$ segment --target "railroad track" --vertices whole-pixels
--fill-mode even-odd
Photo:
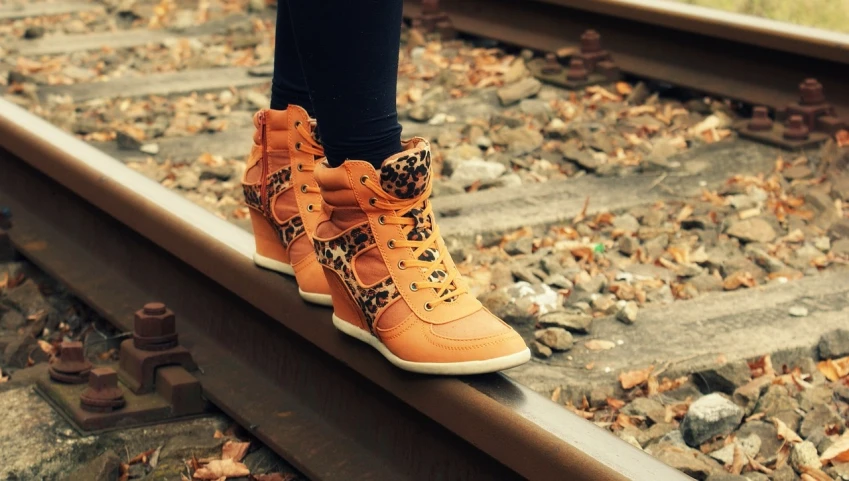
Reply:
[[[395,370],[365,348],[340,337],[327,321],[328,311],[302,303],[293,282],[256,268],[250,260],[254,242],[248,233],[124,166],[128,152],[115,140],[84,142],[7,101],[0,100],[0,206],[11,206],[15,219],[9,236],[22,254],[71,288],[74,293],[125,332],[131,329],[132,313],[149,300],[162,301],[177,314],[181,343],[190,349],[202,370],[197,373],[206,397],[312,479],[493,479],[660,480],[685,479],[680,473],[501,374],[455,379],[420,377]],[[780,33],[766,23],[742,30],[733,17],[697,18],[683,6],[674,18],[647,3],[573,1],[525,2],[442,1],[440,7],[461,31],[547,52],[574,43],[587,26],[599,29],[623,71],[723,97],[776,107],[797,99],[795,87],[802,77],[817,76],[841,113],[849,112],[849,98],[839,82],[846,77],[847,42],[841,35],[824,41],[801,29]],[[577,215],[586,192],[610,189],[614,184],[593,178],[583,187],[552,183],[536,191],[530,201],[522,190],[492,190],[467,198],[469,217],[457,217],[457,198],[436,199],[448,235],[459,238],[501,233],[522,226],[490,207],[497,201],[520,205],[510,218],[546,225]],[[114,97],[175,96],[186,92],[261,87],[269,83],[267,64],[228,68],[206,67],[108,81],[45,86],[35,94],[42,103],[61,95],[82,102]],[[176,33],[138,29],[14,44],[13,52],[26,58],[88,51],[120,39],[122,49],[165,40],[172,36],[232,35],[227,25],[245,18],[223,17]],[[242,155],[249,125],[237,119],[228,130],[162,141],[159,148],[189,159],[211,149],[226,157]],[[73,13],[100,8],[96,3],[35,4],[20,8],[0,8],[0,19]],[[614,192],[604,205],[626,205],[628,195],[652,189],[655,178],[639,178],[634,191]],[[539,204],[556,198],[569,205],[557,212],[537,213]],[[410,18],[422,12],[417,1],[404,6]],[[755,59],[765,65],[757,70],[747,68]],[[269,20],[267,12],[249,18]]]

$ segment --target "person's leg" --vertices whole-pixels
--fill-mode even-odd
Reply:
[[[402,18],[402,0],[289,0],[289,7],[301,62],[313,104],[326,157],[331,166],[340,166],[346,159],[365,160],[376,166],[401,150],[400,136],[401,128],[397,120],[396,100],[400,30]]]
[[[285,110],[288,105],[298,105],[304,108],[311,116],[315,115],[306,80],[304,76],[292,27],[292,21],[286,0],[278,0],[277,19],[275,37],[275,51],[273,75],[271,90],[271,109],[278,110]]]

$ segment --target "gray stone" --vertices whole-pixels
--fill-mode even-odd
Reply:
[[[657,443],[659,445],[669,445],[681,448],[688,449],[689,448],[684,441],[682,436],[680,430],[676,429],[667,433],[660,438]]]
[[[26,29],[24,33],[23,38],[28,40],[37,39],[43,37],[45,33],[45,28],[42,26],[31,26]]]
[[[435,179],[433,183],[432,197],[436,197],[443,196],[461,194],[466,192],[463,186],[449,180]]]
[[[785,465],[778,469],[777,469],[771,474],[770,479],[773,481],[798,481],[799,478],[794,471],[793,468],[788,465]]]
[[[642,446],[647,446],[653,442],[663,438],[669,434],[675,432],[679,432],[675,424],[664,422],[661,418],[661,421],[654,424],[646,430],[642,430],[636,438]]]
[[[555,350],[562,351],[570,349],[573,343],[573,338],[571,334],[563,328],[555,327],[549,327],[535,332],[535,340]]]
[[[705,393],[720,392],[728,394],[734,393],[735,389],[748,383],[751,379],[751,371],[745,361],[727,362],[720,366],[713,367],[700,371],[692,377],[697,386]]]
[[[613,225],[614,229],[621,230],[628,232],[636,232],[640,226],[638,220],[632,215],[627,213],[615,217],[613,220]]]
[[[736,435],[739,438],[747,437],[754,434],[761,440],[761,444],[758,455],[768,460],[774,459],[784,442],[778,438],[776,427],[772,423],[761,421],[750,421],[745,423],[737,430]]]
[[[743,475],[745,480],[752,481],[770,481],[770,478],[766,474],[758,472],[750,472]]]
[[[675,446],[667,445],[661,445],[657,449],[653,449],[651,454],[664,463],[700,481],[706,480],[711,474],[721,474],[724,472],[721,466],[717,462],[698,451],[693,449],[686,449]]]
[[[230,165],[224,164],[213,166],[206,166],[202,167],[199,176],[199,180],[216,179],[224,181],[231,179],[233,173],[233,169]]]
[[[242,93],[243,98],[253,107],[259,109],[263,109],[267,108],[270,104],[270,99],[265,95],[259,92],[251,90],[247,90]]]
[[[806,412],[812,411],[821,405],[831,403],[834,397],[834,393],[831,386],[824,384],[820,384],[804,390],[800,392],[797,396],[800,406],[800,408]]]
[[[534,341],[529,346],[532,353],[535,357],[540,358],[549,358],[552,354],[552,349],[545,345],[539,342]]]
[[[91,460],[78,469],[73,473],[64,478],[62,478],[66,481],[85,480],[89,481],[113,481],[119,478],[121,459],[112,451],[108,451],[103,454]]]
[[[190,168],[183,168],[180,172],[176,177],[177,185],[181,188],[185,190],[193,190],[197,188],[199,184],[200,179],[199,174],[195,172]]]
[[[3,355],[3,365],[6,367],[19,368],[23,368],[27,366],[28,360],[30,353],[38,348],[36,340],[30,336],[21,336],[8,344],[5,349]]]
[[[522,155],[534,151],[542,145],[544,139],[541,133],[537,130],[529,128],[525,126],[521,126],[514,128],[509,128],[505,127],[491,132],[490,137],[494,144],[507,146],[507,150],[510,154],[517,155]]]
[[[834,239],[844,239],[849,238],[849,219],[844,218],[839,220],[832,224],[828,230],[830,236]]]
[[[502,105],[506,106],[514,104],[521,100],[535,95],[541,90],[542,86],[541,82],[535,78],[531,77],[526,77],[514,83],[505,86],[497,90],[497,95]]]
[[[589,333],[593,318],[591,315],[582,312],[558,310],[542,315],[539,319],[539,324],[545,327],[561,327],[574,333],[585,334]]]
[[[573,283],[570,281],[562,274],[556,273],[558,274],[553,274],[544,279],[544,283],[557,288],[565,289],[569,289],[573,288]]]
[[[735,446],[739,446],[745,454],[752,458],[754,458],[758,453],[762,443],[760,438],[756,434],[751,434],[746,437],[737,437],[734,442],[723,447],[709,454],[709,456],[721,462],[726,465],[731,465],[733,461],[735,449]]]
[[[512,256],[519,255],[527,255],[532,253],[533,249],[533,237],[525,236],[508,242],[505,244],[504,249],[507,254]]]
[[[697,446],[717,436],[730,434],[738,426],[743,416],[742,409],[726,398],[718,394],[710,394],[695,401],[690,407],[680,426],[683,438],[689,446]]]
[[[751,218],[735,223],[725,232],[730,236],[737,238],[745,242],[756,242],[767,243],[773,241],[776,237],[776,232],[770,224],[761,218]]]
[[[687,283],[697,289],[701,293],[723,291],[723,280],[711,274],[702,274],[691,278]]]
[[[788,314],[789,314],[794,317],[804,317],[808,315],[808,309],[803,306],[791,306],[788,310]]]
[[[13,308],[17,310],[26,317],[50,308],[50,305],[41,293],[37,284],[32,279],[28,279],[20,285],[7,290],[2,298],[2,304]]]
[[[709,476],[705,481],[749,481],[747,478],[741,475],[727,474],[715,474]]]
[[[451,176],[451,180],[465,187],[469,186],[478,181],[490,181],[495,179],[504,173],[506,169],[504,165],[498,163],[485,161],[478,159],[470,159],[457,166]]]
[[[632,301],[628,301],[620,308],[616,314],[616,319],[626,324],[633,324],[637,319],[638,311],[638,307],[636,302]]]
[[[786,387],[778,385],[770,385],[765,393],[761,397],[756,406],[754,412],[759,413],[763,412],[767,418],[772,417],[776,417],[783,421],[789,428],[795,431],[798,429],[801,416],[795,411],[799,407],[798,402],[789,395]]]
[[[845,329],[837,329],[824,334],[820,339],[817,348],[820,359],[831,359],[849,356],[849,330]]]
[[[849,239],[840,239],[835,241],[831,245],[831,253],[835,255],[845,256],[849,256]]]
[[[803,438],[808,438],[814,434],[817,430],[823,430],[826,425],[837,424],[843,427],[843,421],[840,415],[835,412],[831,407],[825,404],[821,404],[806,414],[799,429],[799,432]]]
[[[412,106],[406,115],[411,119],[418,122],[426,122],[434,116],[436,112],[436,105],[431,102],[423,102]]]
[[[818,453],[815,445],[807,440],[791,446],[790,461],[791,464],[797,472],[801,472],[803,467],[811,467],[817,469],[819,469],[822,465],[819,459]]]
[[[604,163],[601,156],[598,157],[587,151],[578,149],[573,146],[567,144],[560,150],[566,160],[570,161],[591,172],[596,171]]]
[[[639,240],[637,238],[626,235],[619,238],[618,242],[619,250],[622,254],[629,256],[633,255],[639,248],[640,246]]]
[[[13,331],[18,329],[26,324],[26,319],[21,313],[16,310],[12,309],[7,311],[0,314],[0,328],[1,328]]]
[[[766,390],[772,382],[772,377],[765,376],[761,376],[735,389],[732,396],[733,401],[744,409],[745,416],[749,416],[753,412],[760,397]]]
[[[639,416],[645,418],[650,419],[655,423],[661,423],[665,421],[665,415],[666,411],[663,405],[658,401],[652,398],[638,397],[621,409],[621,412],[630,416]]]

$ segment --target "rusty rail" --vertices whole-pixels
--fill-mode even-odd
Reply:
[[[312,479],[484,479],[675,480],[688,478],[501,374],[462,378],[441,378],[413,375],[393,368],[370,349],[333,331],[327,310],[301,302],[294,282],[255,267],[250,259],[253,243],[251,236],[44,121],[0,99],[0,206],[10,207],[15,221],[8,235],[21,252],[123,330],[131,330],[134,311],[150,300],[162,301],[176,313],[180,343],[190,349],[205,396]]]
[[[656,0],[442,0],[428,8],[446,14],[454,28],[459,31],[541,51],[554,51],[563,47],[577,47],[581,33],[590,28],[601,33],[604,48],[612,52],[614,59],[624,72],[701,92],[753,104],[779,108],[798,99],[798,86],[805,78],[814,77],[822,83],[827,97],[842,116],[849,116],[849,89],[845,89],[845,79],[849,77],[849,35],[825,31],[694,6]],[[405,0],[405,15],[410,18],[419,17],[422,11],[422,0]]]

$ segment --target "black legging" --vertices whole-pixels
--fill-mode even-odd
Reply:
[[[278,0],[274,70],[270,108],[283,110],[290,104],[300,105],[317,119],[320,136],[329,164],[339,167],[346,159],[370,161],[378,168],[383,160],[400,151],[400,126],[397,119],[396,98],[399,46],[402,15],[402,0]]]

